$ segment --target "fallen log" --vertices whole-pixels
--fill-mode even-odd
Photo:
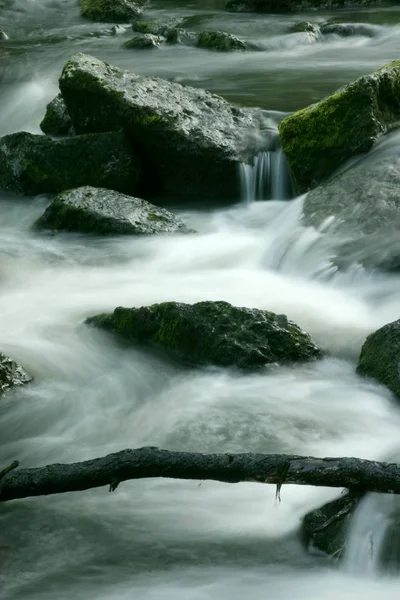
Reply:
[[[70,464],[54,464],[38,468],[14,469],[3,476],[0,502],[35,496],[81,491],[96,487],[109,486],[110,491],[114,491],[121,482],[128,480],[159,477],[192,480],[212,480],[228,483],[251,482],[277,485],[277,497],[283,484],[292,484],[346,488],[355,493],[373,492],[400,494],[400,465],[353,458],[320,458],[291,455],[246,453],[238,454],[208,454],[170,451],[151,446],[135,449],[128,449],[99,458]]]

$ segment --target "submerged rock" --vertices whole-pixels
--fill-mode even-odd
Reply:
[[[368,336],[362,348],[357,367],[357,373],[364,376],[371,377],[387,387],[400,399],[400,319],[384,326],[375,332]]]
[[[347,7],[361,7],[379,5],[385,4],[384,0],[346,0],[346,2],[343,0],[227,0],[226,6],[226,10],[234,12],[250,12],[273,13],[289,13],[303,10],[314,9],[320,9],[343,8],[344,4]]]
[[[326,179],[351,157],[368,151],[379,136],[384,134],[400,120],[400,61],[394,61],[371,74],[341,88],[332,95],[317,103],[284,118],[279,125],[279,130],[282,147],[291,170],[297,193],[303,193]]]
[[[302,525],[302,535],[303,541],[306,546],[315,548],[333,558],[341,559],[345,551],[351,520],[360,500],[360,496],[348,493],[336,499],[309,513],[304,517]]]
[[[323,38],[321,31],[318,25],[309,22],[303,21],[304,22],[299,22],[290,27],[288,33],[293,34],[302,34],[305,41],[310,42],[315,42]]]
[[[34,225],[38,228],[46,228],[67,231],[72,231],[105,235],[124,234],[139,235],[162,234],[174,232],[189,232],[184,223],[167,210],[155,206],[144,200],[127,196],[111,190],[86,186],[60,193]]]
[[[16,362],[9,357],[1,353],[0,354],[0,396],[11,388],[23,385],[32,381],[32,377]]]
[[[241,51],[248,50],[245,42],[241,40],[235,35],[220,31],[206,31],[199,34],[197,42],[197,46],[201,48],[222,52]]]
[[[357,36],[373,37],[377,34],[378,28],[377,26],[360,23],[326,23],[320,26],[321,33],[325,35],[334,34],[342,37]]]
[[[388,145],[388,156],[373,152],[324,184],[310,191],[304,201],[303,212],[303,220],[306,225],[312,225],[318,228],[330,218],[331,221],[326,233],[332,237],[336,250],[338,266],[345,267],[358,262],[369,268],[382,268],[386,270],[394,270],[400,266],[400,241],[398,233],[400,226],[400,149],[396,151],[392,145]],[[397,141],[397,135],[393,134],[393,146]]]
[[[162,42],[162,39],[158,36],[151,34],[140,34],[129,40],[123,44],[124,47],[130,49],[141,49],[154,48],[158,48]]]
[[[221,302],[202,302],[192,305],[174,302],[168,302],[140,308],[118,308],[111,314],[99,315],[88,319],[88,323],[118,334],[133,342],[148,342],[189,363],[246,369],[255,369],[263,367],[268,363],[302,361],[319,357],[321,353],[308,334],[284,316],[261,310],[235,307],[228,303]]]
[[[136,19],[142,15],[142,6],[147,3],[147,0],[80,0],[81,6],[82,16],[87,17],[95,21],[106,22],[127,22],[132,19]]]
[[[212,197],[236,199],[239,193],[238,176],[238,165],[258,153],[267,142],[267,132],[265,140],[260,129],[269,126],[261,110],[243,109],[232,106],[220,97],[200,89],[187,87],[158,78],[140,76],[105,63],[93,57],[78,53],[65,65],[60,80],[60,88],[75,129],[79,133],[113,130],[123,128],[131,138],[135,148],[143,162],[147,176],[143,178],[148,193],[153,191],[178,196]]]
[[[140,175],[138,164],[130,145],[122,132],[115,131],[98,134],[88,134],[55,141],[47,137],[23,132],[7,135],[0,139],[0,188],[30,195],[46,193],[55,193],[83,185],[108,188],[123,192],[132,193]]]
[[[60,93],[47,105],[45,115],[40,125],[41,130],[46,134],[51,136],[60,137],[71,135],[74,133],[72,123],[63,99]]]

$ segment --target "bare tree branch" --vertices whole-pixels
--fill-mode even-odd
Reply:
[[[2,481],[1,502],[28,497],[86,490],[92,488],[109,486],[110,491],[115,490],[119,483],[127,480],[156,477],[201,480],[213,480],[227,483],[252,482],[275,484],[279,492],[281,484],[291,484],[347,488],[360,493],[368,491],[400,494],[400,465],[370,461],[356,458],[320,458],[284,455],[246,453],[242,454],[210,454],[179,452],[164,450],[154,447],[145,447],[137,449],[127,449],[101,458],[70,464],[54,464],[39,468],[21,469],[8,473]]]

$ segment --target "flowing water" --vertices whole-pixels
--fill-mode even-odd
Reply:
[[[128,447],[152,445],[179,450],[285,452],[319,455],[351,455],[380,460],[398,446],[400,407],[386,389],[355,374],[356,360],[365,337],[383,324],[399,317],[400,277],[355,267],[340,274],[334,266],[333,252],[321,232],[301,226],[302,197],[290,201],[278,153],[264,157],[246,171],[248,201],[229,208],[189,206],[175,209],[199,235],[150,239],[101,238],[79,235],[35,234],[30,227],[50,201],[46,197],[26,198],[0,193],[0,348],[20,361],[35,376],[35,383],[1,399],[0,464],[18,459],[24,467],[82,460]],[[378,578],[374,569],[338,568],[320,555],[306,553],[298,536],[299,522],[306,512],[339,494],[340,490],[283,486],[281,503],[276,505],[274,488],[252,484],[223,485],[213,482],[146,480],[123,483],[113,495],[105,489],[12,502],[0,507],[0,597],[12,600],[129,600],[227,600],[276,598],[289,600],[398,598],[398,579]],[[149,16],[193,15],[196,28],[224,28],[264,45],[266,52],[218,55],[195,49],[165,47],[158,51],[137,53],[120,49],[124,36],[108,36],[109,27],[82,20],[75,0],[7,0],[0,16],[0,26],[10,35],[0,62],[0,135],[21,129],[36,132],[46,104],[55,93],[61,66],[74,51],[86,52],[143,74],[155,74],[215,91],[242,105],[258,105],[278,113],[297,109],[333,91],[337,87],[398,57],[400,9],[310,15],[314,21],[337,20],[369,23],[376,29],[375,37],[328,38],[317,44],[290,41],[284,31],[300,17],[231,15],[221,12],[221,2],[154,1]],[[284,313],[311,333],[329,356],[316,364],[272,369],[262,375],[243,375],[215,369],[189,370],[139,349],[127,349],[100,332],[89,329],[82,323],[87,316],[122,305],[135,306],[166,300],[194,301],[218,299]],[[261,174],[269,173],[268,184],[257,183]],[[250,202],[261,195],[271,200]]]

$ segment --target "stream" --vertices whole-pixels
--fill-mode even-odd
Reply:
[[[0,191],[0,349],[17,360],[34,376],[35,382],[1,398],[0,437],[1,465],[18,459],[23,467],[84,460],[130,447],[152,445],[169,449],[206,452],[268,452],[383,459],[398,452],[400,407],[387,389],[354,373],[360,349],[368,333],[399,317],[400,275],[366,270],[359,265],[340,273],[334,265],[329,241],[319,232],[300,223],[304,197],[287,200],[290,186],[279,166],[271,167],[270,201],[259,199],[266,158],[259,157],[262,169],[241,169],[243,201],[231,207],[185,204],[169,206],[199,235],[141,238],[36,233],[30,228],[50,202],[46,197],[25,198]],[[261,600],[269,597],[279,600],[352,600],[399,599],[399,579],[376,568],[358,568],[361,551],[353,550],[354,559],[341,566],[303,548],[299,534],[300,520],[307,512],[338,496],[342,490],[283,485],[281,503],[276,503],[274,486],[155,479],[125,482],[112,495],[105,489],[5,503],[0,512],[0,597],[9,600]],[[265,52],[213,53],[195,48],[164,46],[154,51],[132,51],[120,47],[131,35],[110,36],[111,25],[84,21],[75,0],[7,0],[0,16],[0,27],[10,36],[0,56],[0,135],[22,130],[38,133],[46,104],[55,96],[62,66],[74,52],[84,52],[143,75],[155,75],[210,90],[237,104],[262,107],[278,114],[300,109],[353,80],[399,57],[400,8],[326,12],[296,15],[249,15],[224,13],[223,2],[207,0],[153,0],[148,17],[195,16],[194,29],[223,29],[265,46]],[[121,306],[138,306],[164,301],[226,300],[240,306],[263,308],[287,315],[312,335],[328,356],[316,364],[269,368],[263,375],[244,375],[212,368],[188,369],[139,348],[128,348],[83,324],[86,317]],[[300,19],[321,23],[334,17],[339,22],[366,22],[375,28],[375,36],[329,37],[315,44],[293,43],[285,30]],[[366,519],[376,512],[373,497],[366,508]]]

